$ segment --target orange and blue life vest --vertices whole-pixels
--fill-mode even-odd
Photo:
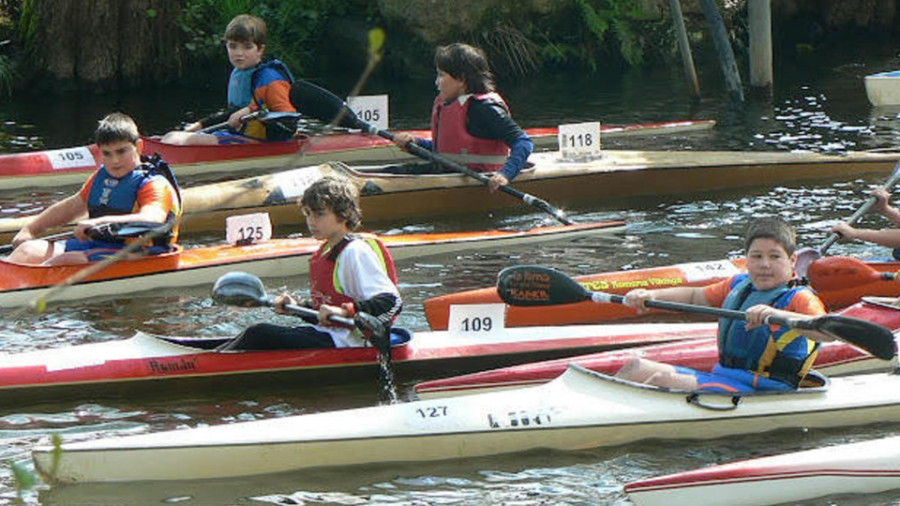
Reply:
[[[819,344],[801,335],[795,330],[780,326],[772,332],[770,325],[763,325],[747,330],[744,322],[735,319],[723,318],[719,320],[718,333],[719,362],[722,366],[750,371],[763,376],[779,380],[796,387],[810,369],[818,353]],[[722,305],[723,308],[743,311],[758,304],[766,304],[778,309],[786,308],[796,294],[809,287],[784,285],[768,290],[760,291],[753,286],[748,274],[743,274],[735,277],[731,285],[731,290]]]
[[[257,88],[265,86],[276,80],[284,80],[290,83],[294,83],[294,78],[287,66],[279,60],[273,59],[261,63],[250,69],[233,69],[229,80],[227,98],[229,108],[237,109],[249,106],[254,100],[254,95]],[[260,107],[265,104],[256,104]]]
[[[434,143],[434,151],[456,162],[467,165],[470,169],[481,172],[493,172],[502,169],[510,153],[509,147],[502,139],[484,139],[471,135],[466,128],[469,108],[473,100],[497,102],[508,112],[508,108],[502,97],[495,91],[490,93],[466,95],[463,100],[455,99],[446,104],[439,95],[434,101],[432,113],[432,139]]]
[[[168,164],[156,154],[150,158],[143,157],[141,165],[122,178],[116,178],[109,174],[105,166],[101,165],[92,180],[87,195],[87,205],[89,217],[93,218],[105,216],[130,214],[137,211],[138,194],[142,187],[155,178],[163,178],[173,188],[174,196],[173,209],[168,212],[167,221],[175,221],[180,217],[182,209],[180,191],[177,181]],[[178,229],[177,223],[170,230],[167,235],[154,241],[154,244],[173,244],[177,241]]]

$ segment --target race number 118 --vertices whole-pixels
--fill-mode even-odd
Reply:
[[[600,122],[586,122],[588,123],[569,124],[559,125],[558,130],[558,142],[562,158],[567,159],[594,158],[599,156],[601,151],[600,134]]]

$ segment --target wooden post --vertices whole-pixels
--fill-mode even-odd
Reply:
[[[763,91],[768,94],[772,94],[773,78],[773,60],[772,37],[771,6],[770,0],[749,0],[748,4],[750,55],[750,80],[751,86],[764,89]]]
[[[678,40],[679,48],[681,54],[685,75],[691,96],[695,99],[700,99],[700,89],[689,42],[685,26],[680,0],[670,0],[670,7],[672,14],[674,27],[675,27]]]
[[[715,47],[717,52],[724,76],[727,89],[731,98],[735,102],[743,102],[744,99],[740,75],[737,68],[732,48],[722,19],[717,6],[714,0],[702,0],[701,2],[705,16],[709,24]]]

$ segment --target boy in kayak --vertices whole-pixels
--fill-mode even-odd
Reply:
[[[815,360],[818,350],[818,341],[829,341],[830,337],[814,331],[805,331],[803,336],[794,330],[764,323],[767,316],[794,317],[825,314],[823,302],[807,287],[793,284],[796,243],[794,231],[788,224],[778,218],[762,218],[750,224],[746,237],[747,272],[706,287],[674,287],[655,290],[635,289],[626,294],[624,304],[642,311],[646,300],[662,300],[709,306],[717,306],[746,312],[746,322],[724,318],[719,321],[719,362],[710,373],[636,358],[621,369],[617,376],[631,381],[671,388],[731,392],[763,390],[788,390],[796,388]]]
[[[505,101],[495,90],[495,85],[486,55],[481,49],[463,43],[455,43],[437,48],[434,59],[437,70],[436,84],[439,93],[434,102],[432,112],[432,141],[414,137],[410,133],[400,132],[395,137],[395,143],[404,149],[411,141],[478,172],[493,172],[488,185],[492,193],[512,181],[522,169],[534,146],[530,138],[519,125],[514,122]]]
[[[168,251],[177,239],[181,205],[177,184],[167,164],[156,157],[145,161],[141,159],[142,142],[136,125],[132,118],[122,113],[112,113],[101,119],[95,133],[95,141],[99,148],[102,165],[88,179],[77,193],[48,207],[17,233],[12,242],[16,249],[8,256],[8,261],[20,263],[57,265],[86,263],[112,255],[126,247],[126,241],[113,236],[99,237],[94,233],[102,225],[133,222],[170,223],[171,227],[165,237],[156,238],[152,245],[143,247],[143,254],[156,254]],[[74,231],[74,238],[63,242],[53,242],[35,238],[46,230],[65,225],[79,219]]]
[[[830,231],[848,240],[857,240],[874,243],[883,246],[894,248],[893,253],[894,258],[900,259],[900,229],[892,228],[877,230],[855,228],[847,222],[839,222]],[[890,205],[889,201],[891,194],[885,187],[878,187],[870,194],[876,199],[873,209],[881,214],[896,225],[900,225],[900,210]]]
[[[227,26],[225,33],[227,54],[233,69],[228,83],[227,112],[217,113],[189,125],[182,131],[168,132],[161,140],[166,143],[183,145],[241,143],[290,139],[295,134],[298,117],[297,112],[289,97],[293,76],[287,67],[277,59],[262,62],[262,58],[266,48],[267,25],[260,17],[243,14],[232,19]],[[294,114],[274,115],[264,122],[257,119],[244,119],[252,113],[268,114],[277,112]],[[227,122],[222,127],[210,133],[198,132],[205,128]]]
[[[287,304],[303,305],[318,310],[318,320],[307,322],[318,324],[289,327],[265,323],[250,326],[224,349],[285,349],[351,347],[365,346],[368,342],[358,330],[336,326],[328,320],[331,315],[351,318],[358,312],[369,313],[387,326],[393,322],[402,308],[402,301],[397,286],[396,270],[391,255],[383,243],[374,236],[351,234],[361,223],[358,189],[346,178],[327,176],[316,181],[305,191],[300,203],[310,231],[315,238],[324,241],[320,248],[310,259],[310,295],[308,300],[298,300],[286,293],[277,297],[274,302],[277,313],[290,314],[284,309]]]

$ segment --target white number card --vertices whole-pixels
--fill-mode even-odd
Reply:
[[[680,264],[678,267],[683,271],[686,282],[695,282],[721,278],[729,278],[742,272],[731,261],[725,260],[715,261]]]
[[[350,108],[357,116],[361,120],[383,130],[389,129],[388,112],[388,95],[372,95],[370,96],[359,96],[349,97],[347,102]]]
[[[73,168],[90,167],[94,167],[98,165],[94,157],[89,148],[85,147],[77,147],[64,149],[47,151],[46,155],[51,163],[51,167],[55,170]]]
[[[272,179],[274,186],[281,191],[282,196],[285,200],[302,196],[306,189],[313,183],[323,176],[322,171],[316,166],[295,169],[274,174]]]
[[[468,334],[483,334],[501,331],[505,328],[505,304],[501,303],[491,304],[451,304],[448,323],[448,330],[453,333]]]
[[[231,216],[227,217],[226,222],[226,240],[228,244],[235,245],[247,245],[269,240],[272,236],[272,227],[270,218],[268,213],[255,213],[250,214]]]
[[[559,125],[558,130],[558,142],[562,158],[566,160],[591,159],[601,157],[600,126],[600,122],[585,122],[587,123],[567,124]]]

